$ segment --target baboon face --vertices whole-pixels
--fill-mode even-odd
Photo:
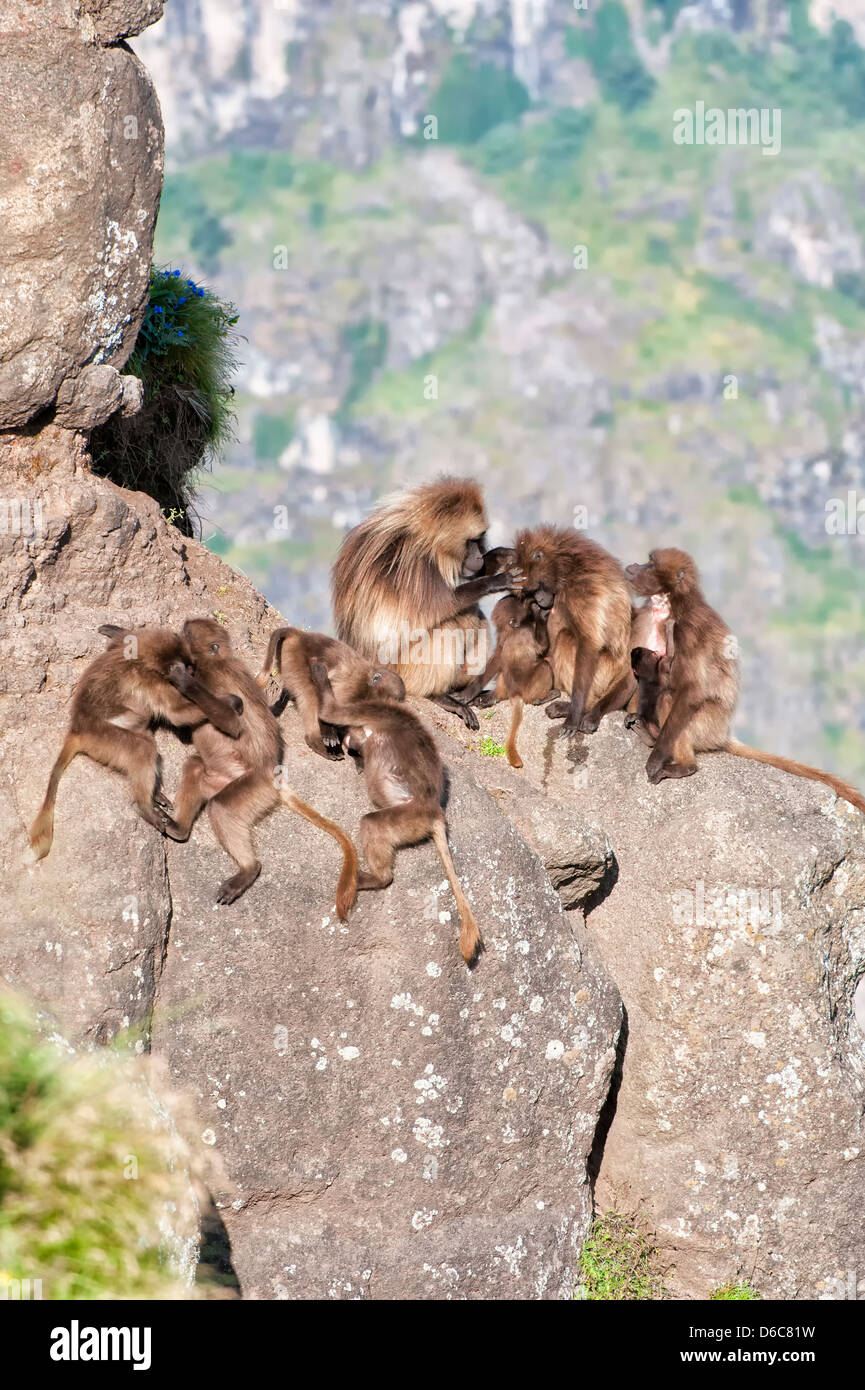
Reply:
[[[211,657],[231,655],[231,644],[229,635],[225,629],[213,619],[204,618],[188,620],[184,623],[183,635],[195,660]]]
[[[522,592],[533,595],[542,607],[551,607],[557,586],[556,581],[557,558],[554,547],[545,543],[546,539],[542,534],[529,532],[517,537],[514,562],[512,569],[523,576],[520,586]]]
[[[629,583],[636,594],[641,597],[649,597],[660,592],[662,587],[661,582],[654,565],[654,554],[651,554],[647,564],[632,564],[625,567],[625,573]]]
[[[673,548],[651,551],[648,564],[631,564],[624,569],[629,583],[639,597],[650,597],[656,594],[672,592],[690,574],[689,583],[693,583],[697,578],[692,561],[686,553]]]
[[[483,569],[484,557],[486,546],[486,537],[484,533],[466,540],[465,551],[461,568],[461,577],[467,581],[477,575]]]
[[[655,683],[660,679],[660,657],[655,653],[644,647],[632,648],[630,656],[632,669],[635,677],[639,681]]]

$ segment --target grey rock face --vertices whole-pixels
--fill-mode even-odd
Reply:
[[[101,622],[168,622],[219,609],[246,659],[257,664],[277,617],[244,579],[166,526],[154,502],[92,477],[70,447],[78,437],[54,428],[36,443],[17,436],[4,455],[4,477],[16,479],[39,529],[3,537],[2,582],[9,599],[2,616],[5,692],[1,696],[0,969],[10,983],[35,997],[73,1039],[105,1040],[130,1025],[147,1038],[196,1107],[198,1151],[221,1159],[225,1184],[214,1193],[226,1225],[243,1294],[251,1297],[570,1298],[577,1278],[576,1259],[592,1214],[586,1167],[613,1068],[621,1002],[577,916],[567,917],[540,861],[465,767],[454,770],[447,812],[454,857],[487,943],[473,973],[460,962],[455,905],[431,845],[400,852],[395,883],[387,892],[363,895],[345,926],[331,908],[339,855],[330,839],[284,810],[257,832],[265,871],[249,893],[230,909],[214,909],[215,892],[229,865],[204,820],[188,845],[169,845],[135,817],[122,779],[82,758],[73,763],[60,784],[53,851],[39,866],[26,862],[26,835],[60,744],[71,691],[86,662],[103,647]],[[299,794],[352,831],[369,806],[351,763],[328,764],[307,751],[291,709],[282,720],[293,784]],[[160,735],[168,788],[175,788],[185,750],[167,733]],[[445,758],[462,750],[443,739]]]
[[[621,715],[609,717],[576,757],[559,739],[549,742],[549,723],[541,710],[531,710],[520,732],[523,777],[546,796],[552,823],[566,806],[578,827],[603,826],[616,860],[606,895],[588,916],[587,931],[622,993],[628,1021],[621,1085],[596,1188],[597,1206],[645,1210],[673,1267],[671,1286],[680,1295],[702,1298],[726,1280],[749,1276],[767,1298],[844,1298],[849,1273],[865,1268],[865,1215],[863,1211],[865,1037],[854,1015],[854,987],[865,971],[865,819],[826,788],[725,755],[703,755],[697,776],[652,788],[644,776],[646,750],[625,731]],[[496,762],[487,764],[486,784],[499,787],[498,805],[516,825],[523,813],[513,774]],[[508,716],[501,705],[483,732],[502,740]]]
[[[162,6],[152,3],[92,3],[84,14],[69,0],[27,7],[26,21],[0,19],[4,61],[4,124],[0,162],[0,202],[4,231],[0,260],[0,427],[20,426],[53,404],[62,385],[96,363],[122,367],[133,345],[146,301],[154,224],[162,176],[163,132],[157,99],[143,66],[126,47],[101,47],[157,18]],[[92,383],[66,386],[61,415],[66,425],[87,428],[117,392],[103,384],[95,394]]]
[[[82,13],[91,20],[98,41],[103,44],[110,44],[122,39],[138,35],[146,28],[160,19],[163,13],[163,0],[81,0]]]

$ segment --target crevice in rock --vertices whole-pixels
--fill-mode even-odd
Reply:
[[[200,1246],[197,1282],[206,1285],[218,1285],[224,1291],[223,1297],[243,1298],[239,1279],[233,1264],[230,1236],[220,1214],[213,1201],[212,1195],[208,1192],[202,1204],[200,1223]]]
[[[167,897],[164,929],[162,935],[161,949],[158,960],[154,950],[154,970],[152,1000],[146,1027],[146,1050],[150,1052],[152,1045],[153,1024],[158,1004],[160,986],[167,959],[173,920],[173,905],[167,849],[163,845],[163,875]]]
[[[605,868],[600,882],[582,901],[580,905],[586,919],[591,912],[608,898],[619,879],[619,865],[614,852]]]
[[[599,1115],[592,1146],[587,1162],[587,1173],[594,1201],[594,1190],[601,1168],[607,1138],[616,1113],[619,1092],[622,1084],[624,1064],[629,1034],[628,1013],[622,1002],[622,1022],[616,1046],[616,1055],[607,1096]]]

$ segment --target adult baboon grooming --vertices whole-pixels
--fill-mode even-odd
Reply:
[[[356,896],[358,860],[352,840],[333,822],[324,817],[287,789],[278,789],[283,748],[279,726],[252,674],[232,652],[228,633],[212,619],[192,619],[184,624],[183,635],[206,684],[225,698],[240,697],[244,703],[240,736],[231,741],[210,723],[196,728],[191,736],[195,752],[184,764],[173,818],[166,818],[165,833],[177,841],[188,839],[194,821],[205,805],[217,840],[239,869],[219,887],[216,902],[224,905],[235,901],[258,877],[261,867],[253,844],[252,827],[282,802],[337,840],[343,852],[343,865],[336,892],[337,913],[343,921]]]
[[[159,788],[159,754],[151,726],[158,719],[179,727],[193,727],[209,719],[229,742],[239,736],[241,727],[237,706],[216,697],[193,673],[193,658],[186,640],[166,628],[148,627],[129,629],[106,625],[98,630],[110,639],[110,646],[87,666],[73,693],[67,735],[51,773],[44,801],[30,831],[30,845],[37,860],[49,854],[53,838],[54,807],[60,779],[68,765],[79,752],[129,777],[134,805],[143,819],[160,830],[171,807]]]
[[[256,678],[257,684],[264,689],[271,673],[277,668],[284,689],[293,699],[301,719],[306,743],[314,751],[327,758],[339,759],[343,757],[340,731],[320,719],[319,694],[311,675],[311,662],[320,661],[325,665],[336,700],[342,704],[374,697],[401,700],[405,698],[405,687],[401,678],[388,668],[376,667],[345,643],[325,635],[288,626],[276,630],[271,634],[263,666]]]
[[[698,571],[692,558],[681,550],[669,548],[651,552],[648,564],[627,566],[627,577],[638,596],[667,595],[675,627],[675,655],[669,675],[670,708],[645,767],[651,783],[689,776],[697,771],[696,752],[724,751],[736,756],[770,765],[802,778],[823,782],[864,813],[865,801],[857,791],[841,779],[807,765],[750,748],[730,737],[729,723],[738,698],[738,674],[734,638],[717,612],[707,603],[701,591]]]
[[[563,732],[594,732],[605,713],[625,707],[634,690],[634,680],[630,665],[631,604],[623,570],[616,560],[597,544],[576,530],[547,525],[520,532],[515,541],[515,560],[509,576],[516,592],[535,593],[544,589],[555,595],[548,622],[550,653],[555,685],[570,696],[547,705],[549,718],[563,718]]]
[[[496,632],[496,647],[484,672],[462,692],[461,699],[473,700],[478,707],[485,707],[509,698],[512,718],[506,748],[509,764],[517,769],[523,766],[516,743],[525,702],[539,704],[559,695],[553,688],[553,672],[547,657],[549,646],[547,616],[553,596],[540,592],[547,604],[545,609],[538,601],[538,596],[521,598],[511,595],[500,598],[490,617]],[[491,692],[484,689],[495,677],[496,684]]]
[[[404,705],[391,700],[377,699],[342,705],[335,700],[323,663],[313,662],[312,675],[320,694],[322,714],[329,723],[346,728],[345,747],[361,756],[369,798],[376,809],[361,818],[359,838],[369,871],[360,873],[357,884],[359,891],[386,888],[392,881],[395,850],[432,836],[458,906],[461,923],[459,946],[465,962],[472,962],[482,944],[480,933],[458,879],[447,842],[445,814],[442,808],[444,771],[434,740],[414,713]]]
[[[339,637],[373,662],[380,662],[399,672],[410,695],[429,697],[460,716],[470,728],[478,729],[478,720],[471,708],[450,696],[483,668],[487,658],[488,626],[477,604],[487,594],[508,589],[508,578],[499,572],[510,556],[509,550],[483,551],[487,521],[481,488],[470,480],[445,478],[404,493],[382,504],[345,537],[332,571],[333,608]]]

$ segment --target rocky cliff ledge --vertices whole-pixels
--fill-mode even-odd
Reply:
[[[479,739],[438,720],[451,783],[448,817],[455,858],[488,945],[473,973],[460,963],[453,906],[432,847],[401,851],[392,889],[363,897],[345,926],[330,909],[337,857],[330,839],[283,811],[259,829],[264,874],[247,896],[227,910],[212,906],[226,863],[204,821],[187,846],[168,844],[133,815],[122,780],[79,758],[61,784],[54,850],[38,867],[26,862],[26,829],[39,803],[77,676],[101,645],[100,622],[179,622],[194,614],[217,613],[254,665],[277,618],[246,580],[167,525],[153,502],[92,477],[61,430],[11,451],[11,477],[42,518],[42,534],[2,537],[3,671],[0,811],[3,899],[0,969],[79,1043],[99,1042],[131,1027],[150,1043],[197,1106],[196,1144],[219,1154],[226,1179],[216,1194],[243,1294],[254,1297],[570,1297],[596,1175],[599,1201],[646,1210],[673,1264],[672,1288],[699,1298],[724,1279],[750,1273],[766,1295],[816,1297],[863,1263],[861,1096],[865,1043],[853,1016],[852,993],[865,963],[865,836],[861,818],[822,789],[721,756],[707,758],[697,778],[652,789],[643,777],[644,757],[616,717],[570,757],[539,710],[523,726],[523,773],[479,752]],[[363,784],[348,764],[328,764],[305,749],[291,706],[282,718],[295,788],[353,832],[366,807]],[[184,750],[168,732],[160,736],[169,788],[175,785]],[[501,708],[481,728],[494,745],[507,720]]]

